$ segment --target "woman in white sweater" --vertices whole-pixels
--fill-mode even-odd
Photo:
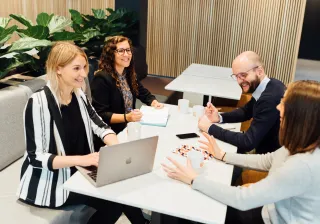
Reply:
[[[174,167],[163,165],[164,169],[170,177],[191,185],[192,188],[201,192],[212,198],[236,209],[237,213],[232,215],[235,217],[245,217],[246,221],[237,219],[237,224],[242,222],[249,223],[320,223],[320,152],[319,148],[320,144],[320,83],[315,81],[299,81],[290,84],[281,103],[276,107],[280,112],[280,119],[281,123],[279,135],[280,139],[280,143],[283,147],[272,153],[260,155],[249,155],[233,153],[225,153],[217,144],[214,138],[208,134],[204,134],[208,141],[203,143],[202,149],[207,150],[213,154],[217,160],[230,164],[252,169],[269,172],[268,176],[264,179],[247,187],[235,187],[229,186],[207,179],[205,175],[198,175],[191,166],[190,160],[188,161],[187,166],[183,166],[172,159],[168,158],[174,165]],[[258,215],[241,215],[241,211],[248,211],[246,210],[259,211]],[[260,207],[262,210],[256,209]]]

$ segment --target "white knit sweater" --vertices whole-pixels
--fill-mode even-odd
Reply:
[[[227,153],[225,159],[227,163],[256,170],[269,171],[268,177],[248,187],[234,187],[225,185],[208,179],[203,175],[198,176],[193,183],[193,189],[200,191],[208,196],[225,204],[240,210],[247,210],[258,207],[263,206],[262,215],[265,223],[271,223],[275,224],[282,223],[309,223],[320,223],[320,149],[318,148],[312,153],[305,153],[289,156],[288,149],[282,148],[274,152],[262,155],[247,155],[232,153]]]

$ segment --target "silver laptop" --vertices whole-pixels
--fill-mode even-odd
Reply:
[[[99,154],[99,167],[85,167],[75,166],[94,186],[98,187],[102,186],[123,180],[148,173],[152,171],[155,157],[158,140],[158,136],[147,138],[115,145],[102,147]]]

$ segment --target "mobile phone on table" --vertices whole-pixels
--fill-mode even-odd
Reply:
[[[184,134],[177,134],[176,136],[181,139],[185,139],[192,138],[201,137],[195,133],[186,133]]]

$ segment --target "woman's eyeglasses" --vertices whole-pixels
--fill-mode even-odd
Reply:
[[[248,76],[248,72],[259,67],[260,66],[256,66],[250,69],[245,72],[243,72],[236,74],[232,74],[231,77],[235,80],[242,79],[242,80],[246,78]]]
[[[116,49],[115,52],[116,52],[120,55],[124,55],[125,53],[126,51],[128,55],[131,55],[132,54],[132,50],[129,48],[125,49],[121,48],[120,49]]]

